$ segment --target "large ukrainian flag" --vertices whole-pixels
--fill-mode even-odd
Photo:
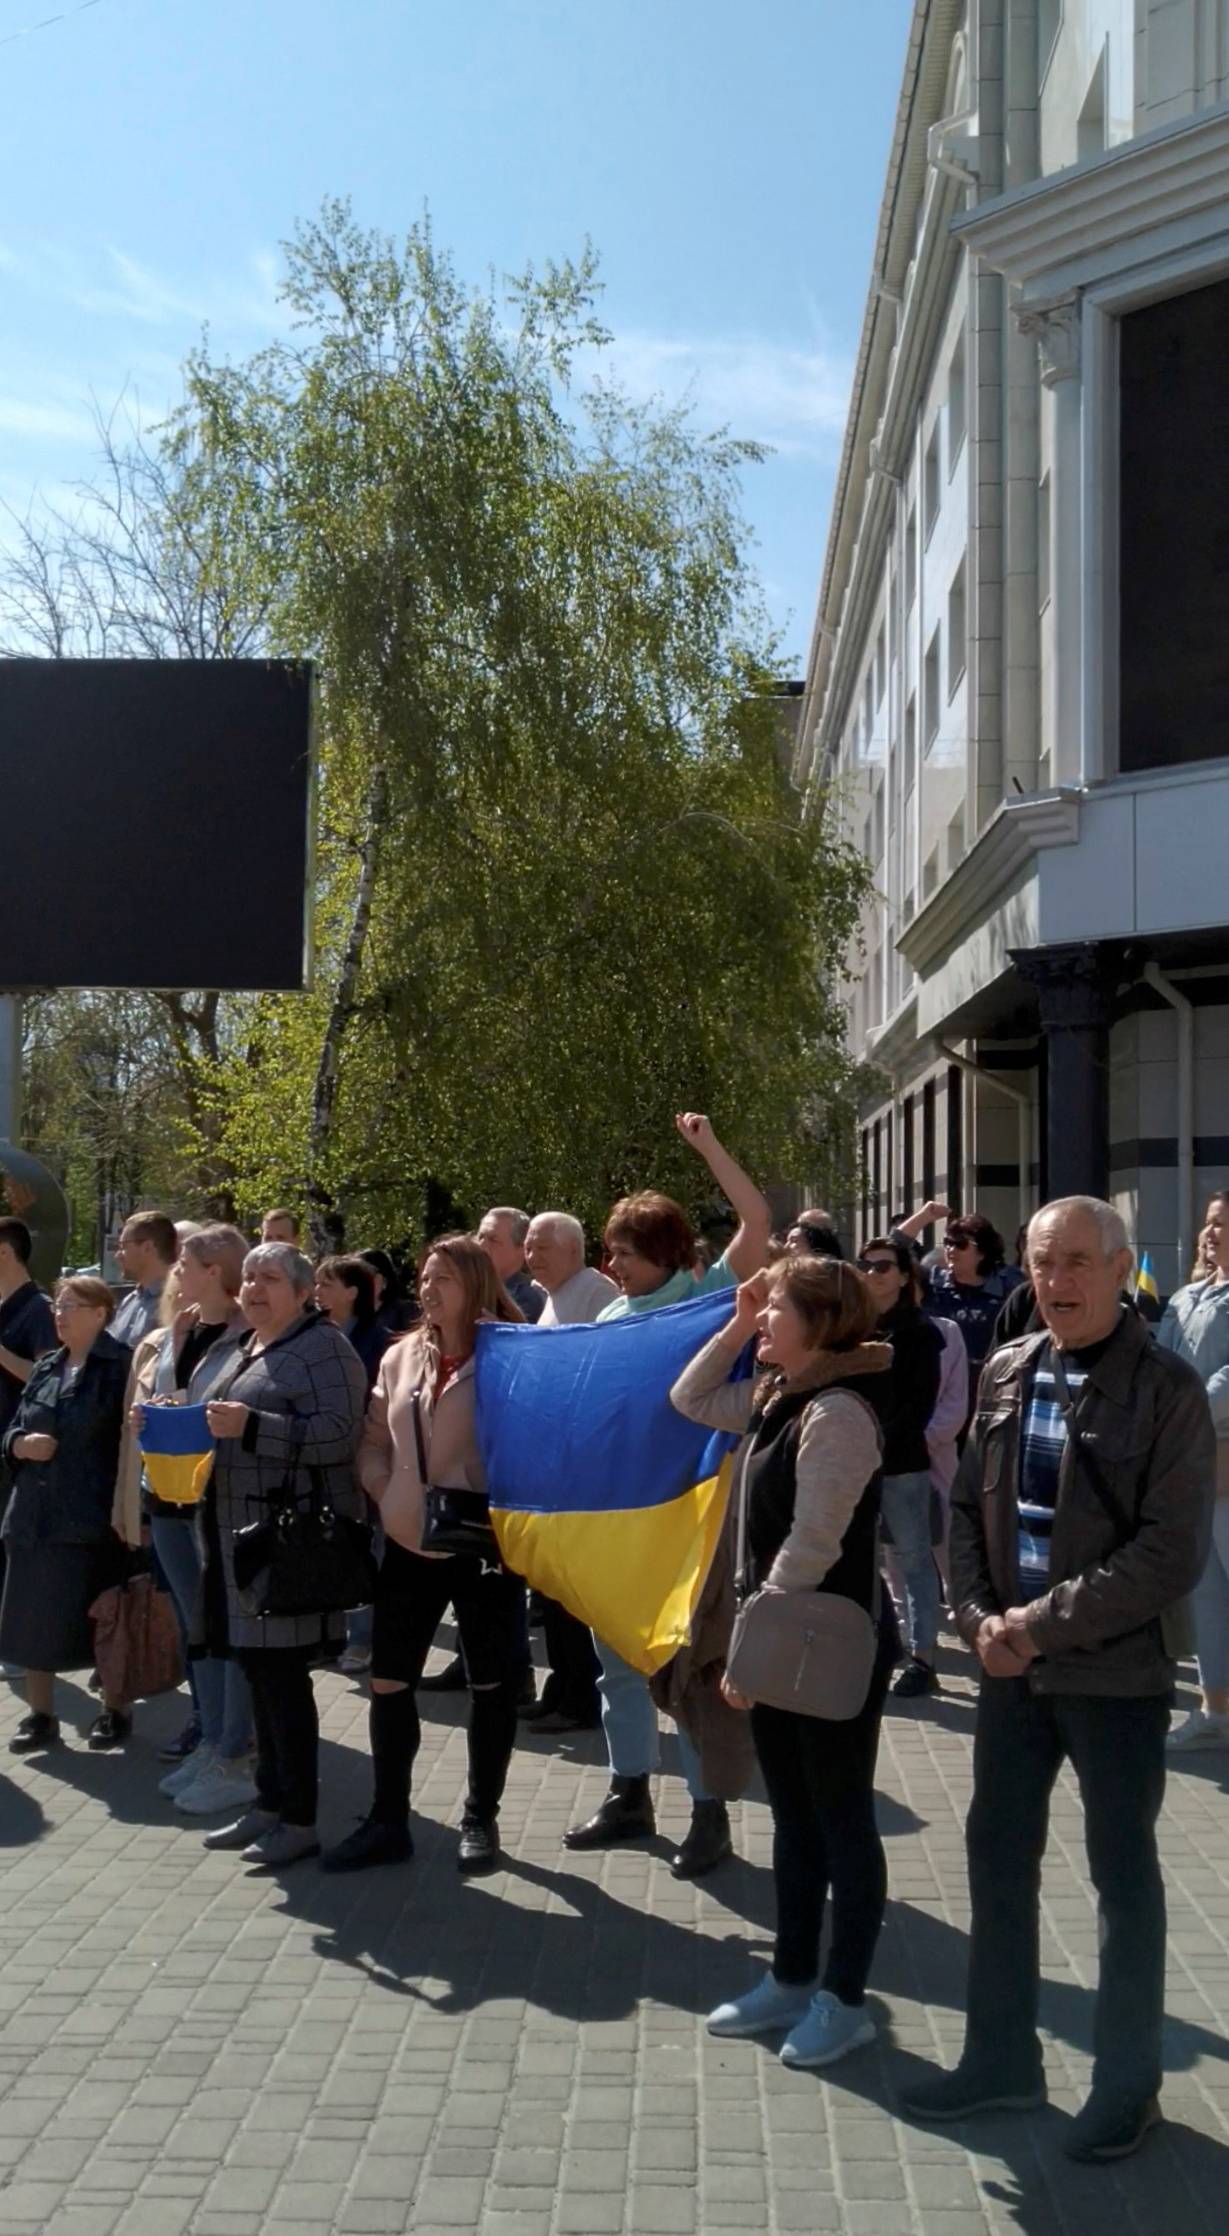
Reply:
[[[476,1362],[478,1429],[496,1535],[506,1564],[591,1627],[604,1642],[647,1675],[662,1667],[685,1643],[726,1512],[733,1438],[712,1435],[674,1412],[668,1391],[687,1362],[730,1317],[734,1293],[727,1289],[677,1305],[604,1323],[544,1329],[484,1324],[478,1330]]]
[[[186,1505],[198,1503],[204,1492],[215,1448],[203,1404],[146,1404],[142,1409],[142,1424],[138,1437],[146,1478],[155,1495],[165,1502]]]

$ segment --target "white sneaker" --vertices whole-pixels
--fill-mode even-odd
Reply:
[[[715,2007],[707,2019],[708,2032],[717,2036],[732,2038],[752,2037],[792,2027],[808,2011],[813,1993],[813,1984],[791,1985],[778,1982],[770,1972],[746,1994]]]
[[[215,1759],[217,1749],[210,1743],[202,1741],[193,1752],[178,1764],[159,1781],[159,1790],[163,1795],[174,1798],[196,1781]]]
[[[875,2039],[876,2028],[865,2008],[845,2006],[831,1991],[821,1990],[812,2000],[806,2013],[790,2033],[780,2051],[781,2063],[792,2068],[818,2068],[832,2063],[850,2051],[870,2043]]]
[[[174,1797],[176,1807],[186,1813],[200,1815],[226,1811],[246,1806],[256,1800],[257,1791],[248,1758],[227,1759],[216,1757],[206,1765],[195,1781],[185,1787]]]
[[[1229,1717],[1211,1714],[1201,1707],[1191,1711],[1183,1723],[1170,1729],[1166,1743],[1169,1751],[1180,1752],[1229,1746]]]

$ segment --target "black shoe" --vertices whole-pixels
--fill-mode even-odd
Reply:
[[[501,1852],[498,1830],[495,1821],[467,1815],[462,1822],[457,1860],[459,1872],[466,1875],[477,1875],[492,1872],[499,1867]]]
[[[962,2063],[951,2072],[913,2086],[901,2097],[902,2108],[909,2117],[938,2123],[961,2120],[978,2113],[994,2111],[1026,2112],[1043,2107],[1047,2100],[1044,2078],[1038,2074],[1031,2079],[998,2074],[988,2068]]]
[[[179,1764],[195,1751],[200,1742],[202,1734],[199,1720],[193,1716],[174,1739],[159,1749],[159,1759],[172,1765]]]
[[[932,1666],[914,1656],[906,1664],[891,1687],[894,1698],[910,1698],[937,1693],[939,1689],[937,1673]]]
[[[517,1699],[518,1714],[537,1706],[538,1698],[533,1664],[528,1664],[524,1671]]]
[[[568,1830],[563,1837],[564,1846],[573,1850],[602,1848],[629,1839],[652,1835],[657,1828],[648,1775],[626,1776],[615,1775],[605,1798],[592,1818]]]
[[[1095,2090],[1074,2119],[1063,2138],[1063,2150],[1068,2157],[1081,2162],[1104,2163],[1126,2157],[1137,2151],[1151,2129],[1160,2122],[1162,2116],[1158,2099],[1154,2096],[1143,2099],[1117,2091]]]
[[[132,1733],[132,1716],[118,1710],[104,1710],[90,1725],[87,1737],[87,1745],[91,1751],[108,1751],[122,1746]]]
[[[729,1818],[726,1804],[718,1799],[693,1802],[691,1825],[680,1847],[671,1859],[670,1870],[677,1879],[695,1879],[705,1875],[733,1853]]]
[[[380,1865],[401,1863],[411,1859],[413,1852],[412,1837],[407,1827],[385,1825],[370,1817],[360,1823],[350,1835],[322,1857],[321,1868],[328,1873],[343,1873]]]
[[[9,1751],[14,1754],[26,1754],[51,1748],[60,1743],[60,1724],[55,1716],[41,1712],[32,1712],[20,1721],[15,1734],[9,1743]]]
[[[432,1675],[420,1677],[417,1689],[432,1692],[464,1692],[469,1688],[464,1662],[460,1655],[456,1655],[443,1669]]]
[[[531,1731],[549,1734],[561,1734],[594,1729],[600,1724],[600,1713],[584,1716],[574,1715],[562,1707],[554,1706],[535,1717],[527,1718]]]

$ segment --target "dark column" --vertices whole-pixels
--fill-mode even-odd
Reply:
[[[1046,1196],[1051,1200],[1076,1193],[1106,1198],[1109,1182],[1108,1037],[1116,989],[1124,973],[1119,951],[1108,943],[1074,943],[1012,952],[1019,973],[1037,989],[1046,1064],[1046,1154],[1044,1159]]]

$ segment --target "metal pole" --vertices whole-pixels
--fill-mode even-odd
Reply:
[[[22,1035],[22,1005],[20,995],[0,994],[0,1141],[6,1141],[16,1146],[19,1142],[22,1116],[21,1075]]]

